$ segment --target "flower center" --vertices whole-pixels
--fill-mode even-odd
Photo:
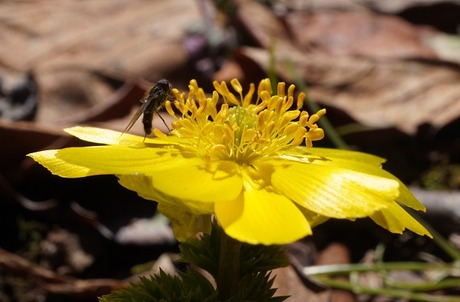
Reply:
[[[232,133],[233,138],[230,138],[228,148],[228,154],[230,158],[245,162],[254,150],[254,145],[257,135],[257,115],[246,107],[235,106],[230,108],[227,120],[228,125]]]
[[[251,160],[257,157],[269,156],[280,153],[286,148],[300,145],[305,141],[307,147],[312,147],[312,141],[323,139],[324,131],[315,124],[325,112],[324,108],[311,116],[307,112],[299,110],[302,106],[305,96],[302,92],[297,98],[297,109],[292,110],[294,99],[293,93],[294,85],[290,86],[286,96],[284,83],[279,83],[276,95],[272,93],[269,79],[265,79],[260,82],[257,93],[258,99],[252,103],[252,97],[255,91],[255,86],[251,85],[248,93],[243,95],[240,83],[236,80],[231,81],[232,86],[239,95],[239,97],[229,91],[225,82],[220,83],[214,82],[215,90],[210,98],[206,96],[201,88],[192,80],[189,86],[190,91],[187,97],[182,93],[174,91],[176,99],[174,106],[182,115],[178,116],[172,107],[172,103],[168,100],[165,106],[169,114],[175,118],[171,134],[180,138],[180,145],[207,160],[231,160],[243,164],[250,164]],[[218,110],[219,94],[223,99],[223,103]]]

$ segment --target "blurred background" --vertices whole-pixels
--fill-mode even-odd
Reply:
[[[92,125],[121,131],[128,123],[145,91],[159,79],[166,78],[178,89],[185,91],[192,77],[209,93],[212,89],[212,80],[227,81],[237,77],[244,87],[265,77],[294,84],[307,92],[310,100],[327,109],[327,116],[337,132],[350,148],[385,157],[389,161],[383,166],[413,188],[416,196],[429,207],[424,218],[458,250],[460,242],[460,1],[422,0],[232,0],[65,0],[5,1],[0,5],[0,301],[97,301],[96,297],[107,293],[161,267],[172,273],[182,268],[176,261],[177,246],[166,220],[156,214],[156,205],[119,186],[114,175],[78,179],[60,179],[25,156],[28,152],[86,144],[66,135],[61,129],[75,125]],[[293,266],[277,271],[279,294],[293,294],[289,301],[394,301],[389,298],[362,296],[318,286],[301,273],[301,267],[317,264],[366,262],[374,255],[376,246],[385,245],[385,261],[426,260],[448,262],[450,257],[430,240],[409,234],[393,235],[364,219],[357,222],[331,221],[316,228],[313,236],[288,247]],[[327,135],[317,146],[336,147]],[[130,132],[144,135],[140,120]],[[460,294],[460,287],[454,287],[438,293]],[[408,273],[401,280],[406,281],[417,277]],[[163,128],[161,120],[154,118],[156,127]]]

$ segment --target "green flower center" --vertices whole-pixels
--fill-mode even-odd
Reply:
[[[230,143],[228,153],[229,157],[235,160],[242,162],[246,161],[252,150],[251,146],[257,134],[256,129],[258,119],[256,114],[252,111],[245,107],[236,106],[229,109],[229,114],[227,120],[229,126],[233,132],[233,142],[228,142]]]

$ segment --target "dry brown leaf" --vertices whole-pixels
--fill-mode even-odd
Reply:
[[[380,15],[369,11],[361,10],[345,11],[328,10],[311,12],[295,11],[286,16],[286,22],[293,36],[294,44],[305,50],[313,49],[318,52],[346,56],[360,56],[372,58],[414,58],[444,61],[460,64],[460,40],[458,36],[441,33],[427,26],[416,26],[396,16]]]
[[[460,71],[456,66],[445,64],[434,64],[434,61],[415,61],[394,59],[404,57],[422,57],[436,59],[429,49],[423,42],[423,31],[389,17],[380,19],[368,12],[344,13],[315,13],[299,15],[291,20],[291,32],[297,32],[297,37],[304,37],[303,47],[298,47],[297,43],[290,40],[288,32],[272,11],[262,5],[249,2],[240,7],[239,19],[264,49],[248,48],[241,48],[242,59],[249,58],[268,72],[270,59],[270,46],[275,45],[276,72],[285,80],[292,82],[294,78],[293,70],[286,66],[292,66],[297,74],[309,84],[311,96],[324,104],[339,108],[359,122],[369,127],[394,127],[408,134],[413,134],[421,124],[429,123],[437,127],[441,127],[460,117]],[[318,46],[320,43],[330,53],[310,51],[309,44]],[[309,24],[316,24],[311,31],[300,20],[308,17]],[[355,41],[354,36],[360,37],[360,32],[362,37],[368,37],[364,42]],[[334,43],[344,46],[339,50],[334,48]],[[385,25],[392,25],[392,31],[388,32]],[[331,38],[337,42],[330,42],[327,35]],[[323,21],[331,24],[322,26]],[[404,29],[403,33],[393,33]],[[349,21],[354,25],[346,25]]]
[[[293,39],[301,49],[313,48],[317,51],[334,55],[346,55],[382,58],[428,58],[433,59],[437,57],[429,45],[425,43],[426,39],[435,35],[434,31],[424,28],[416,27],[397,17],[377,15],[368,11],[330,11],[302,12],[294,12],[287,15],[286,19],[290,30],[294,35]]]
[[[285,28],[281,21],[277,18],[271,10],[262,4],[254,1],[241,1],[236,14],[236,18],[238,22],[250,36],[254,39],[256,43],[265,48],[269,48],[272,42],[279,40],[286,40],[288,36]]]
[[[277,10],[285,11],[300,10],[321,10],[325,9],[346,10],[360,10],[365,9],[362,3],[358,0],[323,0],[319,1],[315,0],[276,0],[274,5]]]
[[[37,123],[51,125],[59,126],[69,125],[74,119],[89,119],[94,107],[105,106],[103,105],[113,92],[113,88],[108,84],[106,80],[88,70],[80,69],[81,70],[62,69],[64,70],[46,71],[39,71],[38,76],[40,91],[40,100],[35,120]]]
[[[316,265],[341,264],[349,264],[351,260],[350,249],[341,243],[335,242],[329,245],[323,250],[318,252],[318,257],[315,259]],[[347,291],[343,291],[335,289],[331,289],[330,298],[331,296],[331,301],[344,302],[353,302],[357,300],[353,293]],[[344,280],[348,279],[342,276],[338,278]]]
[[[2,44],[9,46],[0,48],[0,64],[6,73],[32,71],[39,83],[40,99],[36,121],[40,123],[65,125],[78,121],[93,120],[112,104],[109,99],[114,89],[106,79],[100,77],[100,73],[111,74],[120,82],[142,78],[154,82],[187,65],[187,55],[181,44],[188,28],[200,21],[201,16],[196,2],[179,0],[135,1],[60,1],[52,0],[36,2],[5,2],[1,4],[0,17],[0,33]],[[129,109],[125,107],[124,114],[128,114]],[[131,103],[136,104],[136,100],[132,98]]]
[[[286,62],[290,62],[295,67],[296,71],[310,86],[310,93],[314,100],[340,109],[346,112],[356,120],[364,125],[374,127],[395,127],[406,133],[412,134],[416,132],[418,126],[424,123],[429,123],[437,127],[441,127],[454,120],[460,116],[460,71],[455,67],[411,61],[401,61],[397,60],[383,61],[372,60],[364,58],[334,57],[316,54],[310,54],[292,51],[292,47],[288,47],[289,53],[281,48],[277,52],[277,71],[285,80],[293,82],[293,73],[286,68]],[[267,51],[253,48],[246,48],[241,52],[262,66],[268,67],[269,55]]]
[[[27,153],[39,150],[47,146],[51,146],[56,143],[60,144],[59,142],[65,145],[65,134],[62,130],[48,127],[44,127],[37,124],[25,122],[16,122],[0,121],[0,137],[3,142],[8,142],[8,143],[3,144],[1,151],[2,161],[0,161],[0,170],[5,171],[13,170],[17,168],[19,164],[23,161]],[[58,145],[53,146],[58,147]]]
[[[305,301],[318,302],[324,302],[329,301],[330,293],[327,291],[315,292],[311,290],[304,285],[295,271],[291,265],[287,267],[280,268],[273,270],[273,275],[276,276],[273,287],[277,289],[275,296],[289,295],[291,297],[285,301],[291,302],[301,302]]]
[[[0,34],[3,40],[2,44],[10,46],[0,49],[0,59],[4,65],[17,70],[41,69],[75,66],[106,70],[114,69],[133,73],[139,76],[145,76],[142,72],[151,67],[157,69],[156,73],[161,75],[161,69],[166,64],[177,64],[177,59],[182,61],[180,43],[185,29],[199,18],[199,13],[195,4],[191,2],[178,0],[168,1],[117,1],[104,0],[100,1],[68,1],[12,2],[2,3]]]
[[[378,0],[358,0],[357,2],[372,8],[377,9],[383,12],[390,13],[397,13],[410,8],[417,7],[426,7],[430,5],[445,4],[456,5],[460,5],[460,0],[448,0],[450,1],[442,0],[388,0],[384,1]]]
[[[111,279],[100,279],[82,280],[59,274],[39,266],[21,257],[0,248],[0,266],[3,271],[14,274],[15,275],[27,277],[29,281],[35,283],[43,289],[49,292],[62,295],[78,297],[87,299],[109,293],[113,290],[117,290],[129,283],[127,281]]]

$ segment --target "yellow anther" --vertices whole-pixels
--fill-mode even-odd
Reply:
[[[235,78],[233,78],[230,82],[234,90],[237,92],[241,95],[243,90],[241,85],[239,81]]]
[[[277,95],[281,97],[284,97],[285,95],[285,83],[283,82],[279,82],[277,86]]]
[[[215,90],[211,97],[207,97],[202,89],[198,87],[196,81],[191,81],[189,86],[190,92],[188,96],[175,92],[176,101],[172,103],[168,101],[165,106],[168,113],[175,118],[171,134],[189,140],[190,148],[195,148],[197,153],[201,154],[207,162],[211,162],[214,158],[235,160],[240,163],[247,163],[255,158],[301,144],[305,141],[306,145],[311,147],[312,142],[323,137],[324,133],[316,124],[318,120],[326,111],[321,110],[310,116],[304,111],[299,110],[303,105],[305,94],[300,93],[295,101],[294,97],[294,86],[290,85],[286,92],[286,83],[277,83],[277,94],[273,95],[270,81],[266,79],[261,81],[257,87],[257,97],[253,96],[256,92],[255,85],[251,84],[248,92],[244,93],[242,85],[236,78],[230,81],[232,93],[225,82],[213,82]],[[294,101],[299,108],[292,110]],[[175,110],[179,110],[182,115],[176,116]],[[158,132],[159,137],[166,134]],[[223,98],[223,103],[218,101]]]

